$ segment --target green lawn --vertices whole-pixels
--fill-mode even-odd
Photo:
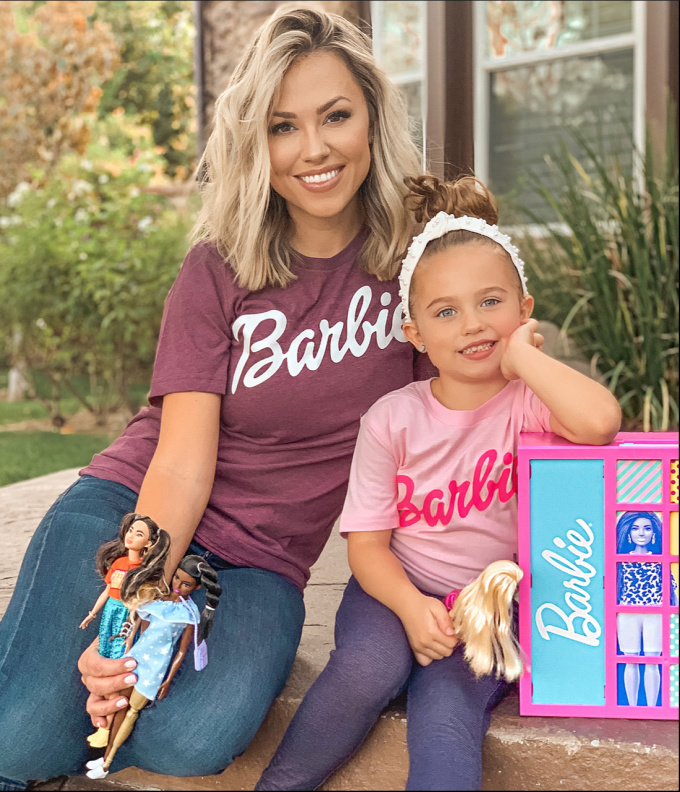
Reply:
[[[102,450],[112,442],[111,435],[74,434],[64,435],[54,432],[17,432],[0,432],[0,486],[69,468],[87,465],[94,454]]]

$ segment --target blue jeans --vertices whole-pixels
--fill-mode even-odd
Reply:
[[[286,732],[277,752],[256,786],[255,790],[312,790],[317,788],[357,750],[385,706],[403,690],[407,689],[407,738],[410,762],[407,790],[475,790],[481,787],[482,742],[489,725],[491,710],[507,689],[508,684],[489,675],[476,680],[458,647],[450,657],[420,666],[415,660],[400,620],[393,612],[363,591],[353,576],[348,584],[336,618],[335,634],[336,646],[326,667],[307,693]]]
[[[94,568],[94,555],[99,546],[116,535],[122,515],[134,510],[137,495],[121,484],[84,476],[56,500],[36,531],[25,556],[12,600],[0,625],[0,789],[23,789],[28,780],[83,773],[88,754],[87,736],[93,729],[85,708],[88,693],[80,679],[76,664],[81,653],[98,636],[96,623],[81,631],[78,626],[104,587]],[[223,591],[208,641],[209,663],[203,671],[195,672],[190,652],[164,700],[146,706],[131,735],[118,752],[111,768],[114,772],[130,765],[159,773],[182,776],[212,775],[221,772],[249,745],[275,697],[282,690],[292,666],[304,621],[304,606],[301,592],[278,574],[264,570],[234,567],[194,543],[190,550],[204,556],[216,568]],[[200,610],[204,604],[203,588],[193,596]]]

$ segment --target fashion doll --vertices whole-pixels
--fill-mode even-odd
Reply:
[[[80,629],[85,629],[96,616],[100,609],[104,607],[99,629],[99,653],[105,657],[116,659],[122,656],[126,648],[121,631],[128,617],[128,610],[121,600],[121,588],[126,577],[136,580],[136,584],[162,579],[163,569],[171,539],[151,518],[134,513],[128,513],[122,518],[118,538],[101,546],[94,557],[97,570],[105,582],[106,587],[80,625]]]
[[[96,553],[95,562],[97,570],[106,583],[106,587],[79,627],[85,629],[103,606],[103,611],[99,629],[99,652],[102,656],[115,659],[122,657],[125,651],[126,623],[130,612],[122,600],[122,588],[127,584],[135,588],[144,584],[158,583],[162,580],[164,567],[170,545],[170,536],[149,517],[132,512],[124,515],[120,525],[118,538],[102,545]],[[109,729],[101,727],[87,738],[91,748],[101,748],[106,746],[109,738]]]
[[[122,692],[129,699],[129,705],[115,714],[112,724],[109,742],[103,757],[87,763],[89,778],[103,778],[108,774],[110,766],[118,749],[131,733],[140,711],[151,701],[165,698],[172,680],[182,664],[192,640],[195,640],[195,663],[198,671],[208,662],[204,642],[212,627],[213,617],[221,592],[216,573],[202,557],[190,554],[182,559],[173,577],[171,592],[162,596],[159,588],[152,583],[124,587],[123,597],[134,619],[132,634],[127,637],[125,656],[133,657],[137,662],[136,672],[138,680],[134,687]],[[201,615],[189,594],[202,586],[206,588],[206,605]],[[133,643],[138,628],[142,635]],[[179,643],[177,653],[173,656],[173,651]]]
[[[519,647],[513,631],[513,603],[517,586],[523,575],[522,571],[514,562],[500,559],[486,567],[479,576],[460,591],[453,591],[446,597],[445,602],[451,616],[456,636],[465,648],[464,657],[477,677],[495,673],[497,678],[503,678],[509,682],[516,680],[522,671]]]

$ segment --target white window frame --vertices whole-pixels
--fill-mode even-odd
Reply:
[[[486,0],[473,2],[473,28],[474,42],[473,46],[474,158],[474,167],[476,176],[486,183],[489,176],[489,93],[491,73],[511,66],[522,66],[579,56],[603,53],[633,48],[633,140],[638,151],[643,151],[645,142],[645,89],[646,67],[646,0],[632,0],[632,32],[624,34],[580,42],[555,49],[521,53],[500,59],[486,58]]]

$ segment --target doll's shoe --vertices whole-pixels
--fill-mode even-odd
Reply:
[[[86,773],[86,776],[91,779],[99,779],[103,778],[107,776],[109,772],[108,770],[104,770],[102,766],[94,769],[90,770]]]
[[[103,748],[107,746],[110,732],[107,728],[100,727],[92,734],[87,737],[87,741],[92,748]]]
[[[104,757],[100,757],[93,760],[88,761],[85,766],[90,770],[92,770],[103,767],[104,761]]]

